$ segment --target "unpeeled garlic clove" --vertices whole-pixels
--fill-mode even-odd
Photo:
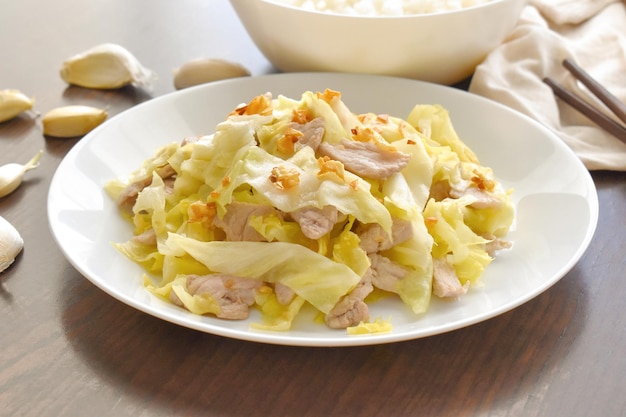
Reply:
[[[24,242],[21,236],[15,227],[0,215],[0,273],[7,269],[14,261],[17,256],[22,250],[24,246]]]
[[[105,121],[108,115],[105,110],[89,106],[81,105],[71,105],[69,106],[59,107],[52,110],[45,114],[42,119],[43,131],[45,135],[64,138],[82,136],[86,134]]]
[[[246,76],[250,76],[250,72],[240,64],[220,59],[207,58],[193,60],[186,63],[174,71],[174,85],[177,90],[200,84],[211,82],[223,79]]]
[[[40,150],[32,159],[25,164],[11,163],[1,166],[0,167],[0,198],[9,194],[15,190],[22,182],[24,175],[26,172],[39,166],[39,161],[43,153],[44,152]]]
[[[155,77],[154,73],[143,66],[135,56],[122,46],[111,43],[106,43],[94,47],[84,52],[72,56],[63,63],[60,73],[63,80],[70,84],[88,88],[101,89],[114,89],[123,87],[129,84],[134,84],[142,86],[150,84]]]
[[[0,90],[0,123],[11,119],[23,112],[32,109],[35,101],[18,90],[14,89],[6,89],[4,90]]]

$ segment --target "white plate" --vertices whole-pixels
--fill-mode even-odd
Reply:
[[[598,215],[597,194],[589,173],[573,153],[554,134],[530,119],[493,102],[453,88],[411,80],[367,75],[292,73],[228,80],[187,89],[143,103],[111,119],[80,140],[62,161],[52,180],[48,200],[48,211],[51,230],[64,254],[74,267],[93,283],[115,298],[146,313],[183,326],[226,337],[276,344],[315,346],[342,346],[387,343],[429,336],[468,326],[506,312],[540,294],[564,276],[582,256],[594,233]],[[254,314],[248,321],[229,321],[194,315],[154,297],[142,287],[142,269],[117,252],[110,243],[128,240],[131,230],[103,190],[103,185],[112,178],[124,178],[139,166],[160,145],[192,135],[207,134],[237,105],[265,92],[297,98],[306,90],[321,91],[327,87],[340,91],[349,108],[356,112],[386,113],[405,118],[415,104],[440,104],[447,108],[460,137],[474,150],[483,164],[492,167],[505,188],[514,188],[516,219],[508,238],[513,241],[513,248],[504,252],[484,271],[482,288],[474,288],[459,300],[445,302],[434,300],[428,313],[419,318],[412,314],[395,298],[375,303],[371,309],[371,317],[392,318],[392,333],[367,336],[348,336],[344,330],[333,330],[312,322],[310,314],[299,317],[291,331],[274,333],[249,330],[249,320],[259,320]]]

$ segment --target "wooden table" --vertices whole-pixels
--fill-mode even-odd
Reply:
[[[551,289],[511,312],[471,327],[436,336],[401,343],[355,348],[310,348],[277,346],[227,339],[176,326],[135,310],[104,293],[79,274],[62,255],[50,233],[46,213],[47,190],[56,167],[78,139],[53,139],[42,136],[40,120],[28,114],[0,126],[0,163],[25,162],[40,149],[45,150],[40,165],[16,192],[0,200],[0,214],[16,225],[27,245],[13,266],[0,276],[0,415],[5,416],[375,416],[626,416],[626,318],[625,314],[626,174],[599,172],[593,174],[600,198],[600,218],[597,232],[582,260]],[[112,116],[136,104],[173,91],[171,71],[189,58],[218,57],[243,63],[255,75],[274,71],[272,67],[253,45],[226,0],[109,0],[4,1],[0,9],[0,88],[16,88],[36,98],[36,109],[42,113],[57,106],[78,103],[106,107]],[[57,73],[63,59],[104,41],[122,44],[160,76],[152,91],[132,88],[104,92],[66,86]]]

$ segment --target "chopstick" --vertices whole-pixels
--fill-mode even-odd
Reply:
[[[626,127],[615,121],[550,78],[546,77],[543,81],[550,86],[555,95],[584,115],[606,131],[622,141],[626,143]],[[622,103],[604,87],[570,59],[565,59],[562,64],[577,79],[582,83],[621,120],[626,122],[626,106]]]
[[[563,66],[571,72],[574,77],[580,81],[597,97],[622,121],[626,123],[626,105],[620,101],[603,86],[594,79],[579,66],[570,59],[568,58],[563,61]]]

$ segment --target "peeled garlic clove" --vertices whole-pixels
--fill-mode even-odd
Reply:
[[[14,89],[6,89],[4,90],[0,90],[0,123],[11,119],[23,112],[32,109],[34,102],[34,100],[28,97],[18,90]]]
[[[0,273],[7,269],[14,261],[23,248],[24,242],[20,234],[14,226],[1,216],[0,217]]]
[[[43,129],[43,133],[49,136],[66,138],[71,137],[83,136],[103,122],[107,117],[107,113],[105,110],[89,106],[79,105],[71,105],[69,106],[59,107],[52,110],[45,114],[42,119]]]
[[[60,72],[61,77],[67,83],[88,88],[101,89],[113,89],[120,88],[129,84],[148,85],[155,77],[154,73],[143,66],[135,56],[122,46],[110,43],[106,43],[92,48],[86,51],[73,56],[64,62]]]
[[[39,161],[43,152],[40,150],[32,159],[25,164],[11,163],[1,166],[0,167],[0,198],[9,194],[15,190],[21,183],[26,172],[39,166]]]
[[[179,68],[174,71],[174,85],[177,90],[200,84],[206,83],[223,79],[246,76],[250,76],[250,72],[240,64],[231,62],[225,60],[208,58],[210,59],[198,59],[190,61],[184,64]]]

